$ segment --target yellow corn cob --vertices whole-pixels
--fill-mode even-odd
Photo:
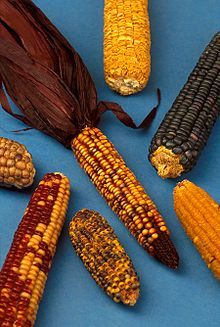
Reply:
[[[123,95],[127,95],[135,93],[143,89],[148,81],[150,73],[151,62],[150,49],[151,45],[150,24],[148,14],[148,0],[105,0],[104,13],[104,70],[106,83],[114,90]]]
[[[83,209],[74,216],[70,224],[69,232],[72,243],[78,255],[79,255],[85,266],[100,287],[105,290],[108,295],[116,302],[122,302],[128,305],[134,305],[138,299],[139,293],[139,288],[140,284],[132,263],[130,259],[121,245],[111,226],[108,223],[99,213],[85,209]]]
[[[177,185],[174,190],[174,206],[176,213],[186,232],[197,248],[204,260],[215,276],[216,278],[220,279],[220,210],[219,204],[212,199],[209,194],[188,180],[184,180]]]
[[[123,159],[116,150],[113,145],[101,131],[97,128],[91,128],[87,127],[72,141],[72,148],[81,166],[87,173],[98,190],[125,225],[143,247],[150,254],[168,266],[175,269],[178,265],[178,255],[172,242],[169,236],[169,232],[161,216],[156,207],[134,175],[126,165]]]
[[[27,150],[25,146],[15,141],[0,137],[0,184],[7,187],[14,186],[18,188],[29,187],[33,182],[35,174],[35,169],[32,162],[32,156]]]
[[[60,173],[47,174],[36,189],[31,199],[20,224],[14,236],[14,239],[0,274],[0,327],[30,327],[34,325],[39,303],[42,296],[47,277],[56,248],[57,243],[65,218],[69,198],[70,190],[69,180]]]

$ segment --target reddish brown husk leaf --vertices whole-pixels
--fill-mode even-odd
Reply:
[[[0,101],[4,110],[23,122],[48,134],[67,146],[69,146],[71,139],[76,135],[86,126],[96,126],[100,119],[101,114],[108,110],[112,111],[122,123],[130,127],[137,128],[130,116],[124,112],[118,104],[109,102],[102,102],[98,103],[95,85],[85,65],[79,55],[75,50],[41,11],[29,0],[1,0],[0,5]],[[7,100],[4,90],[3,85],[9,95],[22,112],[23,116],[13,113]],[[153,119],[157,110],[158,104],[149,114],[140,127],[147,127]]]

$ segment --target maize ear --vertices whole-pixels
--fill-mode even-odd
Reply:
[[[36,189],[31,199],[20,224],[14,236],[14,239],[0,274],[0,327],[10,327],[14,326],[21,327],[30,327],[34,325],[39,303],[41,299],[53,256],[55,252],[58,239],[60,233],[64,222],[70,193],[70,187],[68,179],[60,173],[47,174]]]
[[[166,115],[152,141],[150,148],[149,159],[159,174],[162,178],[173,178],[177,177],[183,173],[190,171],[195,165],[205,145],[220,112],[220,31],[214,37],[209,44],[200,58],[195,68],[171,108]]]
[[[175,269],[178,265],[178,255],[172,242],[169,236],[169,232],[161,216],[156,207],[134,175],[126,165],[124,161],[112,144],[102,132],[97,128],[91,128],[87,127],[72,141],[72,148],[78,161],[109,205],[119,217],[132,234],[149,254],[156,257],[159,260],[170,267]]]
[[[32,156],[27,150],[25,146],[15,141],[6,138],[0,137],[0,185],[9,187],[14,186],[20,189],[32,185],[34,179],[35,173],[35,169],[32,160]]]
[[[220,233],[219,235],[220,228],[220,209],[219,204],[214,201],[209,194],[188,180],[184,180],[177,185],[174,190],[174,207],[177,215],[186,232],[197,248],[207,265],[212,271],[216,278],[220,279]]]
[[[137,92],[143,89],[147,83],[149,78],[151,66],[151,60],[150,49],[151,45],[150,24],[148,14],[148,0],[105,0],[104,11],[104,71],[106,83],[114,90],[123,95],[129,95]]]
[[[111,226],[108,223],[100,214],[94,211],[83,209],[74,216],[70,224],[69,233],[73,246],[87,269],[89,271],[96,282],[115,302],[122,302],[128,305],[134,305],[138,299],[140,283],[132,263],[130,259],[121,245]]]

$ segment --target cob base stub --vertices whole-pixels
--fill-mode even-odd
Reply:
[[[42,297],[48,274],[56,248],[57,242],[65,219],[67,207],[69,199],[70,189],[69,181],[66,177],[59,173],[47,174],[34,192],[32,197],[16,232],[10,249],[4,264],[0,273],[0,327],[32,327],[35,321],[39,303]]]
[[[164,118],[152,140],[149,152],[149,160],[156,169],[159,175],[163,178],[176,178],[182,174],[190,171],[196,164],[202,151],[208,140],[210,134],[220,112],[220,31],[213,38],[201,56],[196,66],[190,75],[186,83],[170,109]]]
[[[197,248],[202,257],[217,279],[220,279],[220,233],[219,235],[220,227],[220,209],[219,204],[214,201],[209,194],[191,182],[186,180],[184,180],[177,185],[174,190],[174,207],[177,215],[187,234]]]
[[[32,160],[32,156],[27,150],[25,146],[15,141],[6,138],[0,137],[0,185],[6,187],[11,187],[13,186],[20,189],[32,185],[34,178],[36,172]]]
[[[76,157],[82,167],[86,172],[100,193],[114,211],[132,234],[147,252],[171,268],[177,268],[179,259],[175,248],[170,238],[168,229],[162,217],[158,211],[154,203],[146,193],[144,189],[135,176],[127,166],[122,158],[113,145],[101,131],[97,128],[86,128],[72,141],[72,147]]]
[[[105,0],[104,11],[104,70],[106,83],[114,90],[122,95],[127,95],[135,93],[143,89],[147,83],[150,75],[151,60],[150,49],[151,45],[150,26],[148,11],[148,0],[138,0],[133,1],[129,0]]]
[[[183,166],[180,163],[180,157],[179,155],[174,153],[170,150],[163,146],[161,146],[152,154],[151,159],[151,161],[152,165],[156,168],[158,175],[163,178],[175,178],[181,175],[181,174],[184,170]]]
[[[89,271],[96,282],[115,302],[121,302],[125,304],[133,306],[136,302],[139,296],[140,288],[140,283],[132,263],[130,259],[121,245],[111,226],[108,223],[100,214],[94,211],[83,209],[74,216],[70,224],[69,231],[70,236],[73,246],[87,269]]]

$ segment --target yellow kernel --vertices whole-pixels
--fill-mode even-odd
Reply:
[[[143,235],[147,235],[148,234],[148,230],[146,229],[145,228],[142,232]]]
[[[152,223],[149,222],[144,226],[148,229],[150,229],[152,227]]]
[[[31,297],[31,295],[30,294],[26,292],[22,292],[21,295],[21,297],[24,297],[30,299]]]
[[[156,229],[155,228],[151,228],[150,230],[149,228],[149,233],[152,234],[156,232]]]
[[[157,233],[153,233],[155,234],[151,234],[153,235],[151,236],[153,239],[157,239],[158,238],[158,234]]]
[[[163,231],[167,231],[167,227],[165,226],[163,226],[159,228],[161,229],[159,230]]]
[[[46,205],[45,201],[38,201],[37,204],[41,206],[45,206]]]

